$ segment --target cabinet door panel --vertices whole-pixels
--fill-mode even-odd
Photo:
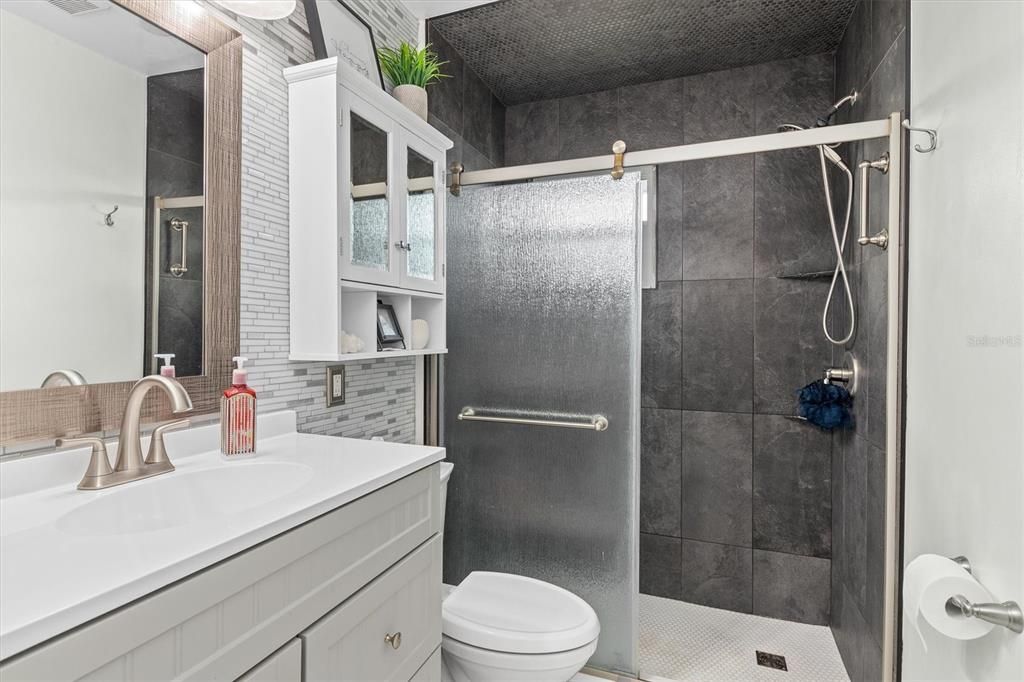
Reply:
[[[401,239],[405,245],[401,284],[404,288],[436,292],[444,292],[443,253],[444,231],[444,155],[404,129],[400,138],[402,144],[398,161],[402,174],[400,178],[402,185],[401,225],[404,231]]]
[[[296,638],[239,678],[236,682],[302,682],[302,647],[301,640]]]
[[[387,285],[397,285],[399,281],[398,234],[399,216],[395,206],[395,152],[397,148],[395,126],[387,116],[343,88],[341,92],[341,123],[339,209],[341,225],[341,274],[344,279]]]
[[[439,646],[418,671],[414,675],[409,682],[441,682],[442,678],[442,669],[441,650]]]
[[[410,680],[441,643],[441,547],[439,537],[435,536],[384,574],[347,602],[333,611],[302,635],[306,680]]]

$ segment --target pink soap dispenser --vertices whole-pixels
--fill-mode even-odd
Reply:
[[[237,365],[232,374],[232,386],[224,391],[221,400],[221,451],[223,456],[229,460],[254,455],[256,443],[256,392],[246,384],[248,371],[243,367],[248,358],[237,356],[232,359]]]
[[[160,354],[154,354],[155,358],[162,360],[164,364],[159,369],[159,374],[166,377],[175,378],[176,376],[176,371],[175,366],[170,362],[176,355],[172,353],[162,353]]]

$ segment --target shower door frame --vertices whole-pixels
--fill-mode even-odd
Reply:
[[[903,378],[905,374],[905,270],[906,236],[903,226],[903,182],[906,139],[902,112],[894,112],[884,119],[661,148],[626,153],[620,161],[622,167],[628,168],[758,153],[876,139],[888,139],[889,169],[887,174],[888,208],[886,228],[889,240],[887,251],[886,448],[885,524],[883,670],[885,682],[896,680],[899,662],[900,610],[899,591],[902,578],[901,538],[903,517],[902,513],[904,405]],[[616,165],[615,154],[475,171],[459,171],[451,191],[458,193],[457,186],[509,182],[614,169]]]

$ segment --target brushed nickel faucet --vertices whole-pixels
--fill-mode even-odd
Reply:
[[[167,455],[163,439],[164,432],[186,427],[191,423],[187,418],[164,423],[154,429],[146,459],[142,457],[140,432],[141,408],[147,393],[153,387],[160,387],[170,400],[173,414],[192,411],[192,402],[185,388],[174,378],[157,375],[149,375],[139,380],[130,390],[121,423],[117,461],[111,469],[105,443],[101,438],[92,437],[57,439],[54,445],[61,447],[89,444],[93,448],[87,472],[78,485],[79,490],[97,490],[173,471],[174,467]]]

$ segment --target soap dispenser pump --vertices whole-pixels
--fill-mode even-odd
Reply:
[[[227,459],[234,459],[255,453],[256,437],[256,392],[246,384],[248,371],[243,367],[248,358],[237,356],[231,359],[237,364],[232,373],[232,386],[224,391],[221,400],[221,452]]]
[[[175,378],[176,376],[176,371],[175,366],[170,362],[176,355],[172,353],[159,353],[154,355],[155,358],[162,360],[164,364],[159,369],[159,374],[166,377]]]

